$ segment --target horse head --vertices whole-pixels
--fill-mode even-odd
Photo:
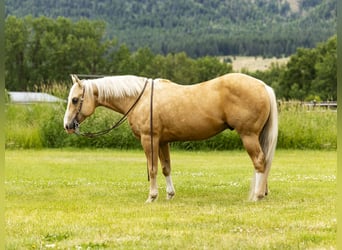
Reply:
[[[69,133],[74,133],[78,129],[78,125],[81,123],[89,116],[93,113],[95,109],[95,105],[93,95],[86,90],[86,85],[75,75],[71,75],[72,81],[73,81],[73,85],[69,92],[67,108],[64,117],[64,126],[65,130]]]

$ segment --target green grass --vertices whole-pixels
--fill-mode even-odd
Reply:
[[[145,159],[142,151],[92,150],[62,149],[64,150],[7,150],[5,158],[6,168],[6,249],[331,249],[335,248],[337,223],[335,212],[336,190],[336,151],[321,151],[277,150],[269,181],[270,195],[263,201],[255,203],[247,201],[252,170],[251,162],[245,151],[193,152],[172,151],[173,175],[176,192],[175,199],[166,201],[165,181],[159,170],[159,199],[154,203],[145,205],[149,187],[147,180]]]
[[[283,103],[279,113],[279,128],[278,145],[283,149],[337,149],[337,112],[335,111],[317,108],[315,110],[303,107],[299,103],[297,107],[295,101],[294,103],[288,104]]]

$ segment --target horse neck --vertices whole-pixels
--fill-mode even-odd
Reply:
[[[110,98],[109,98],[105,101],[99,102],[99,106],[103,106],[108,108],[112,110],[120,113],[123,114],[127,113],[127,112],[133,104],[135,102],[135,98],[137,97],[122,97],[120,98],[116,97],[112,97]]]
[[[124,114],[128,111],[135,101],[137,97],[135,96],[130,96],[120,97],[110,96],[105,99],[99,98],[98,97],[98,91],[96,85],[93,85],[92,88],[93,93],[92,93],[95,98],[96,102],[96,106],[102,106],[110,109],[114,111],[119,113]]]

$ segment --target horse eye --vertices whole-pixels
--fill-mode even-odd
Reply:
[[[74,97],[73,99],[72,97],[72,102],[75,106],[78,102],[78,98]]]

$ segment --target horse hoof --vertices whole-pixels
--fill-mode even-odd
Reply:
[[[265,195],[261,194],[257,195],[256,193],[251,199],[251,201],[255,202],[263,200],[265,197]]]
[[[167,193],[167,195],[166,199],[169,200],[173,199],[175,195],[175,193],[173,192],[171,193]]]
[[[158,194],[154,195],[149,195],[149,196],[145,203],[151,203],[155,201],[156,199],[157,201]]]

